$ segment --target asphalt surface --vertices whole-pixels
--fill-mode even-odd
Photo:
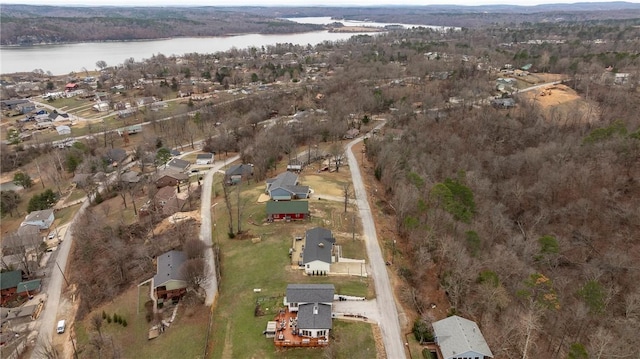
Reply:
[[[379,323],[387,358],[396,359],[406,358],[404,343],[401,334],[400,325],[392,287],[388,276],[387,269],[377,237],[375,224],[367,198],[367,194],[357,161],[351,147],[364,139],[361,137],[350,142],[346,147],[346,152],[356,197],[356,201],[362,222],[365,242],[376,293],[376,300],[380,316]],[[385,124],[375,126],[379,129]]]
[[[227,164],[231,163],[239,159],[238,154],[236,156],[229,158],[214,165],[205,175],[202,189],[201,200],[201,225],[199,238],[203,241],[207,249],[205,255],[206,260],[211,273],[208,280],[205,284],[206,299],[204,303],[208,306],[213,305],[218,292],[217,273],[212,244],[212,231],[211,200],[213,180],[213,175]]]

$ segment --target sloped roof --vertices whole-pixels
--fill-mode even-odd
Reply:
[[[335,289],[334,284],[288,284],[286,291],[287,302],[294,303],[331,303],[333,300]]]
[[[161,188],[156,192],[156,193],[154,197],[156,200],[161,200],[168,201],[176,197],[177,194],[175,189],[171,186],[166,186]]]
[[[154,177],[154,181],[156,181],[166,176],[169,177],[173,178],[180,181],[182,180],[186,180],[190,177],[188,175],[181,172],[180,172],[174,168],[169,167],[158,172]]]
[[[183,170],[185,170],[190,164],[189,162],[181,159],[175,158],[169,162],[167,163],[167,167],[171,167],[176,168]]]
[[[154,285],[156,288],[163,285],[170,280],[174,280],[185,281],[185,277],[182,272],[181,268],[187,259],[187,255],[181,251],[172,250],[163,254],[157,258],[157,267],[156,274],[154,277]]]
[[[308,201],[266,201],[266,211],[267,215],[271,214],[292,213],[309,213],[309,205]]]
[[[26,216],[25,221],[39,221],[48,219],[53,213],[53,209],[45,209],[47,210],[43,210],[35,211],[31,212]]]
[[[132,171],[126,171],[128,172],[124,172],[121,176],[121,181],[131,183],[136,183],[140,181],[141,179],[138,172]]]
[[[203,154],[197,154],[196,159],[211,159],[213,158],[213,154],[211,153],[205,153]]]
[[[270,185],[270,190],[287,186],[295,186],[297,183],[298,175],[292,172],[287,171],[282,173],[281,173],[274,178],[266,180]]]
[[[488,346],[479,328],[475,322],[458,316],[452,316],[433,323],[434,335],[442,353],[445,359],[450,358],[456,355],[472,351],[488,357],[494,357]]]
[[[314,228],[306,231],[305,246],[303,256],[303,263],[305,264],[317,260],[327,263],[331,263],[331,253],[332,247],[335,241],[330,230],[320,227]]]
[[[318,303],[301,304],[298,309],[297,326],[301,329],[331,329],[332,327],[331,306],[326,304]]]
[[[22,280],[22,272],[19,270],[13,270],[15,271],[4,272],[0,273],[0,290],[3,290],[12,288],[17,287]]]
[[[41,285],[41,279],[35,279],[30,281],[20,282],[17,286],[17,293],[21,293],[29,291],[30,292],[36,291],[40,289]]]
[[[238,175],[242,176],[252,174],[253,172],[253,166],[252,166],[248,164],[237,164],[239,165],[234,165],[230,167],[226,170],[225,174],[228,176],[234,176]]]
[[[112,148],[114,149],[110,149],[106,152],[105,157],[106,158],[112,162],[120,162],[126,158],[127,154],[125,150],[120,148]]]

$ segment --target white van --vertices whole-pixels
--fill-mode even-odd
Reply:
[[[57,333],[60,334],[64,333],[65,331],[66,325],[65,320],[60,320],[57,325]]]

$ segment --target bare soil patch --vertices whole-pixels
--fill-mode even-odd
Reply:
[[[534,101],[537,106],[541,109],[547,120],[547,121],[561,125],[575,123],[576,121],[580,123],[590,123],[596,121],[598,112],[595,105],[585,100],[573,89],[563,84],[559,84],[522,94],[527,101]]]

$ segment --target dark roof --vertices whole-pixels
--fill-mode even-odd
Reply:
[[[301,200],[303,201],[268,201],[266,204],[266,211],[267,215],[272,214],[302,213],[309,214],[309,205],[308,201]]]
[[[331,263],[331,253],[332,247],[335,241],[330,230],[321,227],[317,227],[307,231],[306,233],[305,246],[303,256],[303,263],[305,264],[317,260],[327,263]]]
[[[140,182],[141,178],[138,172],[132,171],[127,171],[122,174],[120,178],[122,182],[135,183]]]
[[[15,270],[13,271],[0,273],[0,290],[10,289],[18,286],[18,285],[22,280],[22,272],[19,270]]]
[[[239,176],[249,175],[253,173],[253,166],[252,166],[248,164],[237,164],[239,165],[234,165],[230,167],[226,170],[225,174],[228,176],[232,176],[241,175]]]
[[[180,181],[185,180],[186,180],[190,177],[186,174],[182,173],[178,171],[174,168],[167,168],[158,172],[154,177],[154,181],[156,181],[166,176],[166,177],[170,177]]]
[[[300,305],[298,309],[297,326],[301,329],[331,329],[332,327],[331,306],[326,304],[317,303]]]
[[[287,171],[280,174],[274,178],[266,180],[269,185],[270,183],[270,190],[287,186],[295,186],[298,181],[298,175],[292,172]]]
[[[109,149],[105,155],[105,158],[112,162],[118,162],[118,163],[122,161],[127,157],[127,153],[124,149],[116,148],[112,148],[114,149]]]
[[[173,186],[166,186],[161,188],[156,192],[156,193],[154,197],[156,200],[161,200],[168,201],[176,197],[177,192],[176,191]]]
[[[277,177],[267,180],[269,192],[271,195],[271,192],[276,190],[281,189],[293,194],[306,194],[310,191],[308,186],[297,186],[298,179],[298,175],[292,172],[287,171],[278,175]]]
[[[12,106],[20,104],[29,102],[29,100],[25,99],[13,99],[11,100],[4,100],[0,101],[2,104],[3,105],[8,106]]]
[[[333,302],[335,288],[333,284],[288,284],[286,291],[287,302],[294,303],[329,303]]]
[[[35,291],[39,291],[41,286],[41,279],[35,279],[30,281],[20,282],[17,286],[17,293],[21,293],[29,291],[31,292]]]
[[[167,281],[174,280],[184,281],[185,277],[182,272],[182,265],[187,261],[187,255],[181,251],[172,250],[163,254],[157,258],[157,269],[156,274],[154,277],[154,286],[157,287],[164,285]]]
[[[213,158],[213,154],[211,153],[207,153],[203,154],[197,154],[196,160],[197,159],[209,159]]]
[[[181,159],[175,158],[169,162],[167,163],[167,167],[171,167],[176,168],[183,170],[185,170],[191,164],[187,161]]]

